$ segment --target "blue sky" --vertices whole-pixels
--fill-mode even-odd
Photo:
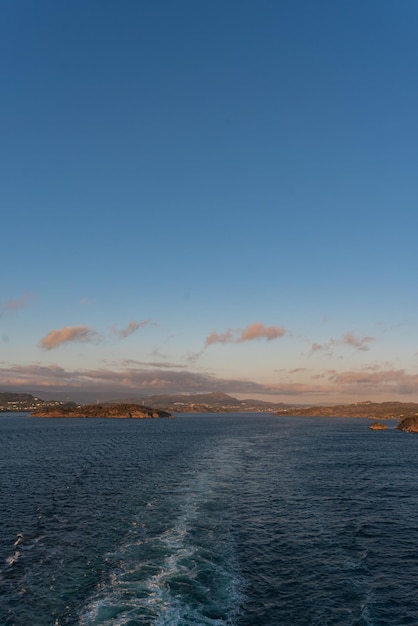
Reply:
[[[2,255],[0,293],[0,388],[34,390],[114,390],[143,393],[225,391],[240,397],[258,397],[286,402],[322,402],[393,399],[418,401],[417,253],[418,13],[416,1],[354,0],[210,1],[107,1],[5,1],[1,8],[1,173]]]

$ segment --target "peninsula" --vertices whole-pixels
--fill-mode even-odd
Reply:
[[[173,418],[172,414],[166,411],[136,404],[128,404],[117,403],[113,404],[98,404],[78,406],[74,405],[51,406],[39,408],[31,412],[31,415],[36,417],[57,418],[108,418],[131,419],[168,418]]]
[[[377,403],[377,402],[366,401],[345,405],[323,406],[314,406],[299,408],[289,408],[279,409],[275,415],[304,416],[333,417],[347,417],[364,418],[384,420],[387,419],[400,419],[418,416],[418,403],[388,402]]]

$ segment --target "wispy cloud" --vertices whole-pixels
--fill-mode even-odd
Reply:
[[[318,343],[316,342],[311,345],[311,353],[322,352],[328,352],[328,354],[331,350],[337,343],[334,339],[330,339],[328,342],[324,343]]]
[[[150,324],[151,322],[150,320],[146,320],[139,322],[131,320],[127,327],[119,330],[114,326],[112,328],[112,332],[117,335],[120,339],[124,339],[139,329],[145,326]]]
[[[227,343],[235,341],[234,340],[233,330],[228,330],[224,333],[220,334],[214,331],[206,338],[205,345],[209,346],[215,343]]]
[[[205,343],[206,347],[216,343],[238,343],[250,341],[258,339],[265,339],[268,341],[284,336],[288,331],[284,328],[280,326],[272,326],[266,327],[263,323],[257,322],[247,326],[245,329],[228,329],[223,333],[212,332],[206,339]]]
[[[343,335],[340,339],[336,339],[332,338],[328,341],[324,343],[318,343],[316,342],[311,345],[311,353],[320,352],[324,352],[331,353],[336,346],[347,345],[361,351],[366,351],[370,350],[370,343],[375,341],[375,337],[369,336],[359,337],[350,331]]]
[[[64,343],[75,342],[90,342],[98,339],[99,337],[98,332],[87,326],[72,326],[68,327],[64,327],[58,330],[52,330],[41,340],[40,344],[43,349],[48,350],[56,348]]]
[[[7,312],[15,312],[21,309],[27,308],[29,304],[31,297],[29,294],[25,293],[20,296],[19,298],[15,299],[8,299],[0,302],[0,318]]]
[[[352,332],[347,332],[342,339],[342,343],[348,345],[352,346],[362,351],[366,351],[370,349],[370,343],[375,341],[375,337],[370,336],[358,337]]]
[[[124,359],[120,362],[120,366],[129,368],[133,366],[135,367],[146,368],[171,369],[184,369],[184,363],[173,363],[166,361],[141,361],[133,359]]]

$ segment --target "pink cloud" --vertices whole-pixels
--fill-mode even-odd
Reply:
[[[228,330],[224,333],[220,334],[214,331],[207,337],[205,342],[206,346],[213,345],[211,344],[218,343],[227,343],[232,342],[234,341],[233,336],[232,330]]]
[[[206,338],[205,345],[208,346],[217,343],[238,343],[255,340],[256,339],[265,339],[269,341],[283,336],[287,333],[286,329],[280,326],[273,326],[267,327],[262,323],[257,322],[247,326],[245,329],[229,329],[224,333],[220,334],[214,331]]]
[[[40,344],[43,349],[50,350],[55,348],[64,343],[73,342],[89,342],[98,338],[97,332],[87,326],[73,326],[71,327],[65,327],[59,330],[52,330],[42,339]]]
[[[311,349],[311,353],[326,351],[330,352],[334,348],[339,345],[348,345],[353,347],[361,351],[366,351],[370,349],[370,343],[376,339],[371,336],[357,337],[353,332],[349,331],[350,332],[345,333],[341,339],[337,339],[331,338],[329,341],[322,344],[316,342],[312,344]]]
[[[248,326],[242,331],[240,336],[237,341],[241,342],[264,338],[268,341],[270,341],[279,337],[283,337],[286,333],[286,331],[283,327],[275,326],[265,327],[263,323],[256,322]]]

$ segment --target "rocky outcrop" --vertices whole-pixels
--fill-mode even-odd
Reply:
[[[418,415],[410,417],[408,417],[402,419],[396,428],[399,430],[407,432],[417,432],[418,434]]]
[[[61,406],[43,407],[32,412],[32,416],[38,417],[59,418],[103,418],[136,419],[161,418],[173,418],[172,414],[166,411],[135,404],[116,404],[104,405],[94,404],[96,405],[72,406]]]
[[[369,428],[373,430],[384,430],[388,429],[388,425],[382,423],[378,421],[371,424]]]

